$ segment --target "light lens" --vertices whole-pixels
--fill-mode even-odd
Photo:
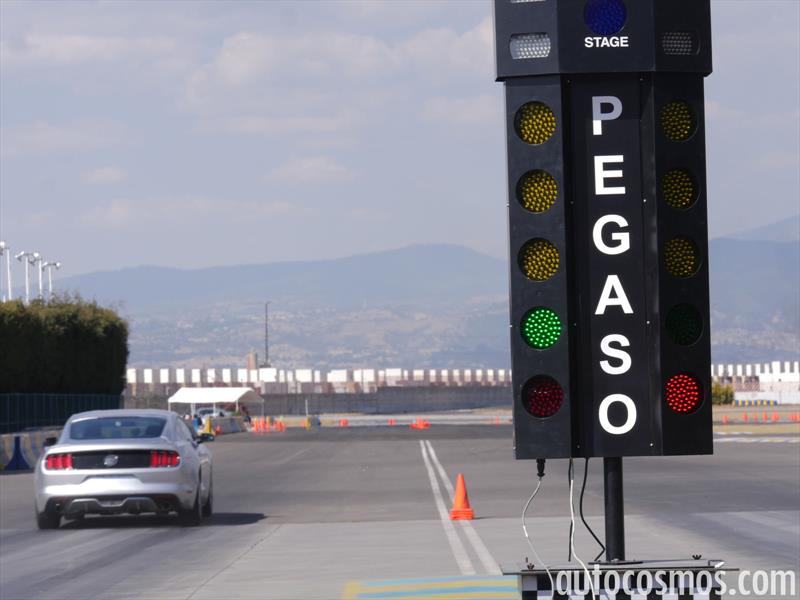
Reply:
[[[555,246],[550,242],[541,238],[537,238],[526,243],[521,250],[519,256],[519,265],[525,275],[530,279],[536,281],[544,281],[552,277],[558,270],[560,262],[560,258],[559,253]]]
[[[694,412],[700,405],[702,401],[702,388],[697,378],[690,374],[686,373],[680,373],[670,378],[665,385],[666,401],[669,407],[674,411],[681,414],[688,414]]]
[[[523,338],[528,345],[537,349],[546,349],[552,347],[558,340],[562,332],[562,323],[560,317],[551,309],[544,307],[539,307],[528,312],[523,318],[521,326],[521,330]]]
[[[697,51],[696,39],[693,33],[689,32],[667,32],[662,35],[662,50],[665,55],[681,55],[683,56],[695,54]]]
[[[556,181],[550,174],[540,170],[526,172],[520,179],[517,185],[517,198],[521,205],[527,210],[536,213],[540,213],[546,211],[555,203],[558,193],[558,186]]]
[[[668,312],[665,323],[668,334],[675,344],[683,346],[689,346],[695,343],[699,338],[703,330],[703,326],[702,319],[699,313],[693,306],[686,304],[680,304],[675,306]]]
[[[680,169],[674,169],[665,173],[662,179],[662,192],[664,200],[668,206],[677,209],[686,209],[692,206],[696,199],[697,195],[697,191],[695,183],[691,176],[687,171]]]
[[[669,240],[665,245],[664,253],[665,267],[672,276],[684,278],[693,275],[699,267],[698,251],[694,242],[687,238],[679,237]]]
[[[564,401],[564,392],[561,386],[553,379],[547,376],[539,375],[528,381],[523,388],[522,393],[522,399],[524,408],[533,416],[539,418],[545,418],[550,417],[557,413]]]
[[[613,35],[621,30],[625,23],[627,16],[626,6],[622,0],[587,0],[584,11],[584,18],[585,22],[591,31],[598,35],[603,36]]]
[[[515,130],[519,137],[526,143],[539,145],[544,143],[550,139],[554,133],[556,128],[556,120],[553,111],[546,105],[540,102],[530,102],[522,106],[517,112],[515,116]]]
[[[551,41],[550,36],[546,33],[531,33],[527,34],[515,34],[511,36],[509,46],[510,51],[512,58],[516,60],[525,59],[544,58],[550,55],[551,47]]]
[[[70,470],[74,468],[72,454],[66,453],[68,454],[51,454],[46,457],[45,462],[45,467],[49,470]]]
[[[660,123],[665,136],[671,141],[680,142],[688,140],[694,132],[696,127],[696,120],[693,112],[690,106],[684,101],[671,101],[662,108],[660,115]]]

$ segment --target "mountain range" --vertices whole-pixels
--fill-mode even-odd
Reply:
[[[131,322],[131,366],[244,366],[246,352],[255,348],[263,358],[264,336],[264,301],[270,301],[270,362],[276,366],[326,368],[367,366],[470,367],[503,367],[508,365],[508,262],[457,245],[416,245],[399,249],[328,260],[229,266],[190,270],[147,266],[80,275],[60,280],[59,287],[116,307]],[[800,216],[782,222],[709,242],[710,257],[712,357],[715,362],[748,362],[797,359],[800,346]]]

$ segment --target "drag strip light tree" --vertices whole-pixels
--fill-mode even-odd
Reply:
[[[515,453],[521,459],[590,456],[608,457],[712,453],[703,78],[711,72],[710,6],[708,0],[495,0],[497,79],[505,84],[510,262],[510,304]]]

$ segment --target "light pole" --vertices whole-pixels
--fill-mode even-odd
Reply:
[[[38,252],[31,252],[23,251],[15,255],[16,259],[25,264],[25,304],[28,305],[30,300],[29,268],[29,265],[34,265],[39,256]]]
[[[42,268],[47,270],[48,288],[48,300],[52,299],[53,295],[52,272],[52,268],[59,270],[63,264],[58,261],[46,261],[42,264]]]
[[[43,290],[43,265],[45,261],[42,256],[37,253],[33,253],[36,255],[31,264],[37,264],[38,278],[38,297],[41,301],[44,297]]]
[[[269,353],[269,306],[272,302],[268,300],[265,304],[265,354],[263,366],[265,368],[270,368]]]
[[[13,292],[11,278],[10,260],[11,258],[11,247],[4,241],[0,241],[0,270],[2,270],[2,258],[5,253],[6,257],[6,266],[7,288],[8,290],[7,295],[2,296],[3,301],[11,301],[13,298]],[[0,273],[0,282],[2,282],[2,276]],[[2,288],[1,284],[0,288]]]

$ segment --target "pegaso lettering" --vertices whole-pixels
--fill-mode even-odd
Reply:
[[[628,36],[587,36],[584,40],[585,48],[629,48],[629,40]]]

